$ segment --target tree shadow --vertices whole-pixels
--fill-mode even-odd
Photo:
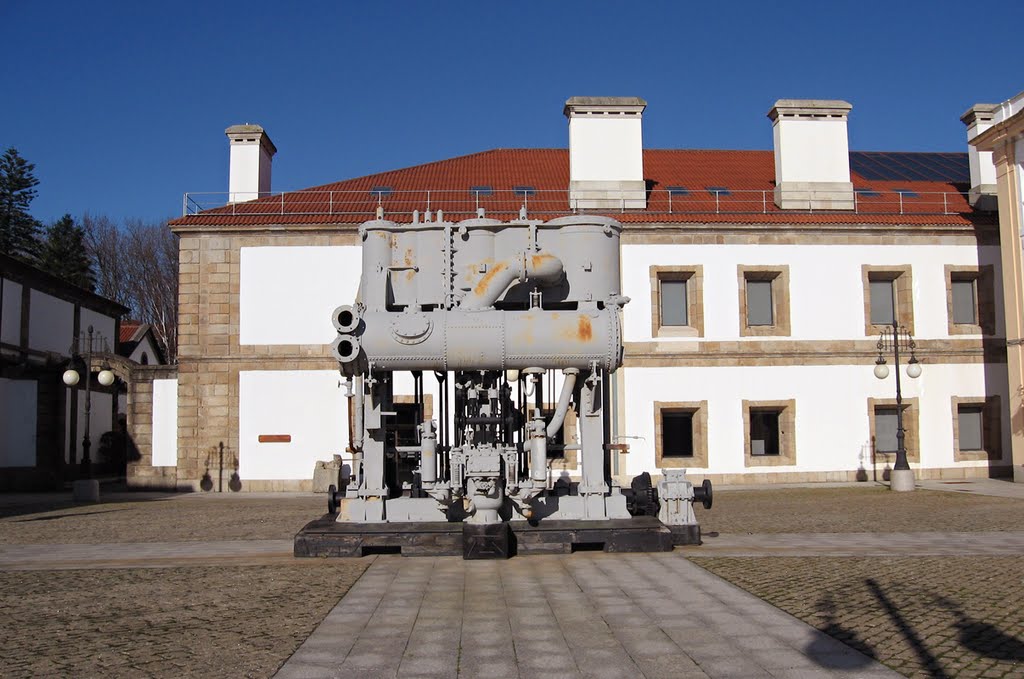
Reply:
[[[817,628],[832,639],[817,638],[806,647],[805,652],[808,657],[820,666],[831,669],[852,670],[864,668],[878,659],[873,648],[866,641],[862,640],[854,630],[842,626],[835,618],[836,605],[831,595],[825,595],[816,605],[818,612],[824,616],[824,626],[818,624]],[[847,648],[834,642],[842,642]]]
[[[954,624],[958,631],[958,639],[961,645],[979,655],[998,660],[1013,661],[1024,661],[1024,643],[1016,637],[1007,634],[998,627],[970,617],[959,605],[944,596],[934,596],[937,605],[950,612],[955,618]]]
[[[921,665],[930,677],[937,679],[948,679],[949,675],[945,672],[938,660],[926,647],[914,628],[906,621],[895,604],[890,600],[875,579],[866,579],[865,583],[872,594],[879,603],[915,653]]]

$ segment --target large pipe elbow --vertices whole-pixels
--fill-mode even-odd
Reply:
[[[559,280],[563,272],[563,263],[557,256],[544,251],[533,252],[525,252],[498,262],[478,281],[462,301],[460,307],[464,309],[485,309],[492,306],[516,279],[530,279],[549,284],[554,284]]]
[[[546,430],[546,436],[550,438],[557,434],[564,422],[576,381],[579,370],[575,368],[567,368],[563,370],[564,380],[559,400],[551,420],[548,424]]]

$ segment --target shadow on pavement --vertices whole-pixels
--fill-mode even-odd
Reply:
[[[938,679],[946,679],[950,676],[944,670],[936,657],[930,653],[912,626],[906,622],[896,605],[888,598],[875,579],[866,579],[865,583],[873,595],[880,604],[916,654],[922,667],[927,671],[929,676]]]
[[[851,670],[860,669],[869,665],[878,658],[874,649],[857,635],[856,631],[843,627],[835,618],[836,605],[831,595],[827,595],[817,602],[818,612],[824,616],[824,627],[818,626],[818,629],[833,639],[847,645],[858,653],[838,652],[834,643],[830,640],[817,639],[808,645],[805,650],[806,655],[818,665],[831,669]]]
[[[1016,661],[1024,661],[1024,642],[1015,637],[1009,635],[996,626],[974,619],[966,614],[961,607],[951,600],[941,596],[935,596],[936,603],[956,617],[955,625],[959,632],[958,638],[961,645],[979,655],[999,660]]]

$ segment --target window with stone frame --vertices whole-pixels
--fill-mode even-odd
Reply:
[[[868,398],[869,432],[872,452],[876,463],[893,465],[897,451],[897,413],[895,399],[880,399]],[[903,398],[904,444],[909,462],[920,462],[918,420],[918,398]]]
[[[954,461],[987,460],[1002,460],[1002,442],[1000,397],[995,395],[986,397],[952,397],[951,403],[952,407],[954,440]]]
[[[910,332],[914,333],[913,292],[910,265],[884,266],[863,265],[862,270],[862,278],[864,294],[865,334],[872,337],[890,329],[894,321]]]
[[[949,335],[976,334],[994,334],[996,313],[994,300],[993,267],[989,265],[979,267],[969,266],[947,265],[945,269],[947,294],[948,328]]]
[[[698,402],[654,402],[655,434],[655,465],[659,468],[706,468],[708,464],[707,433],[707,401]]]
[[[745,463],[747,467],[762,466],[784,466],[796,464],[795,412],[795,400],[777,401],[744,401],[742,403],[744,427]]]
[[[652,324],[652,337],[702,337],[704,332],[703,313],[703,279],[702,266],[650,266]]]
[[[740,302],[740,336],[790,336],[789,266],[783,265],[761,266],[739,265],[738,270],[738,278]]]

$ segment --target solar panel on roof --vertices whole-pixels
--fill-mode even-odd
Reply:
[[[908,198],[914,198],[919,197],[918,193],[912,190],[904,188],[895,188],[892,190],[896,193],[902,194],[903,197]]]
[[[967,153],[885,152],[850,152],[851,171],[868,181],[929,181],[959,183],[970,183],[970,175]]]

